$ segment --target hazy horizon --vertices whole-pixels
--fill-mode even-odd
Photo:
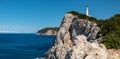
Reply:
[[[58,27],[60,24],[62,19],[66,12],[73,11],[71,10],[77,11],[81,13],[85,14],[85,6],[88,5],[89,9],[89,15],[90,15],[98,19],[106,19],[114,15],[115,14],[116,14],[120,13],[120,3],[119,5],[120,0],[1,0],[0,3],[0,33],[33,33],[37,32],[37,30],[47,27]]]

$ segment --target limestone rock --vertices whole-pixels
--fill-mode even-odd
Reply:
[[[58,32],[55,40],[53,44],[47,53],[47,59],[110,59],[109,57],[111,56],[112,59],[118,59],[116,58],[120,59],[119,56],[120,56],[119,54],[115,54],[114,52],[115,57],[114,55],[112,58],[111,53],[109,50],[108,52],[106,48],[103,44],[99,44],[98,45],[96,36],[98,32],[100,29],[97,25],[96,23],[92,22],[89,21],[84,19],[80,19],[76,16],[69,13],[70,14],[66,14],[62,22]]]

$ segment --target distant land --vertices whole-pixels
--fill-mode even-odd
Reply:
[[[37,31],[37,35],[56,35],[59,28],[60,27],[48,27],[44,28],[40,30]]]

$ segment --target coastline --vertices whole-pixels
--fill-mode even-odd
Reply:
[[[36,35],[40,35],[47,36],[55,36],[57,35],[51,34],[42,34],[36,33]]]

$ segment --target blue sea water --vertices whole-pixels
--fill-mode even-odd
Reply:
[[[44,57],[46,52],[47,52],[49,48],[53,42],[53,41],[55,37],[55,36],[38,35],[34,34],[19,34],[11,33],[7,34],[4,33],[0,34],[0,59],[35,59],[37,57]]]

